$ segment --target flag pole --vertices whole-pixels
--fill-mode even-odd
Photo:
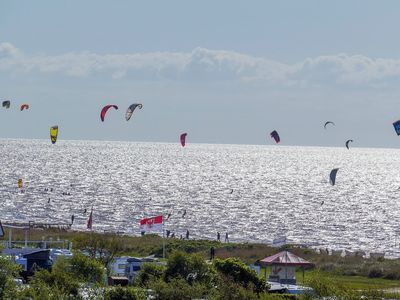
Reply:
[[[163,241],[163,259],[165,259],[165,234],[164,223],[164,219],[163,217],[162,225],[162,229],[163,235],[162,239]]]

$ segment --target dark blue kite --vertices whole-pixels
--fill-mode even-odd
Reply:
[[[331,185],[335,185],[336,180],[336,176],[339,169],[337,168],[333,169],[330,173],[330,181]]]
[[[393,125],[395,130],[398,136],[399,134],[400,136],[400,120],[399,120],[393,123]]]
[[[271,138],[273,138],[277,144],[280,143],[280,138],[278,132],[275,130],[270,133]]]

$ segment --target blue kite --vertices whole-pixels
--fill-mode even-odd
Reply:
[[[393,123],[393,125],[395,130],[398,136],[399,134],[400,136],[400,120],[399,120]]]

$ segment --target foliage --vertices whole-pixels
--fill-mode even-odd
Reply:
[[[204,298],[204,296],[208,294],[209,290],[206,286],[200,283],[190,284],[182,278],[172,278],[168,283],[162,280],[155,281],[151,283],[150,287],[155,293],[155,299],[160,300],[177,300],[175,299],[183,300],[187,300]]]
[[[78,298],[79,292],[79,281],[68,273],[59,268],[54,269],[50,272],[47,270],[43,270],[37,271],[31,280],[29,288],[24,291],[25,296],[30,296],[34,299],[53,299],[71,297]]]
[[[22,296],[34,299],[64,299],[68,298],[79,299],[79,290],[82,283],[99,284],[104,276],[104,268],[101,263],[95,260],[78,253],[75,253],[73,257],[69,259],[66,259],[62,257],[58,258],[51,271],[45,270],[38,270],[31,279],[30,286],[21,292]]]
[[[104,297],[105,300],[143,300],[147,299],[145,293],[141,290],[135,288],[129,287],[124,287],[117,286],[117,287],[106,290]]]
[[[245,288],[247,288],[252,285],[254,290],[257,293],[261,293],[268,290],[268,287],[266,283],[263,279],[259,277],[255,271],[251,269],[241,261],[235,258],[229,258],[224,260],[217,260],[214,262],[217,271],[232,279],[235,282],[241,285]]]
[[[172,279],[181,278],[185,279],[188,283],[192,283],[197,282],[203,283],[212,284],[215,274],[214,270],[205,262],[204,258],[197,254],[188,255],[182,252],[176,251],[171,254],[168,260],[167,267],[165,271],[165,280],[168,282],[172,280]]]
[[[144,263],[141,267],[141,269],[136,279],[136,285],[143,287],[147,287],[148,283],[152,281],[156,281],[162,278],[164,274],[165,268],[164,266],[160,266],[156,264],[152,263]]]
[[[95,283],[102,283],[105,273],[104,267],[101,263],[94,259],[92,259],[77,252],[75,252],[72,258],[68,259],[69,269],[68,267],[70,273],[77,278],[82,282]],[[55,268],[59,267],[56,263]]]
[[[113,235],[108,235],[110,236],[94,233],[88,234],[79,234],[75,237],[74,241],[78,249],[86,250],[91,258],[96,258],[100,260],[106,266],[114,259],[115,255],[121,252],[123,248],[123,244],[122,240],[119,236]]]
[[[359,295],[355,292],[350,290],[344,286],[336,284],[328,278],[325,277],[318,273],[315,273],[312,277],[308,279],[306,285],[312,288],[312,291],[307,292],[304,298],[309,299],[313,299],[321,297],[336,297],[343,300],[352,299],[358,299]]]
[[[17,277],[20,270],[20,267],[9,259],[5,257],[1,256],[0,257],[0,299],[12,299],[16,292],[16,287],[14,282],[14,278]]]
[[[259,299],[262,300],[298,300],[300,297],[300,299],[302,298],[297,295],[293,294],[273,294],[265,293],[261,295]]]
[[[257,295],[253,291],[253,290],[250,286],[246,288],[240,284],[235,282],[225,275],[219,276],[217,289],[214,293],[212,299],[219,300],[249,300],[258,299]]]
[[[50,285],[46,282],[42,281],[42,279],[35,279],[30,283],[29,287],[22,289],[19,293],[18,297],[12,299],[21,299],[44,300],[50,300],[71,299],[80,299],[80,297],[76,294],[67,293],[65,288],[58,285]],[[38,271],[41,272],[43,271]]]

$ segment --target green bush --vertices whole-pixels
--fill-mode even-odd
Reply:
[[[250,286],[246,288],[242,286],[242,285],[231,280],[231,278],[221,274],[218,281],[217,289],[213,293],[212,299],[219,300],[249,300],[258,299],[257,293],[254,293],[252,287]]]
[[[144,300],[147,298],[146,297],[145,293],[141,290],[136,289],[131,287],[123,287],[117,286],[117,287],[109,289],[105,291],[104,299],[107,300]]]
[[[79,253],[74,253],[73,257],[67,260],[68,269],[71,274],[75,277],[79,278],[80,282],[95,283],[102,283],[103,279],[105,275],[105,271],[104,266],[100,262],[96,260]],[[55,268],[58,268],[59,264],[55,263]]]
[[[33,297],[33,299],[41,299],[41,297],[46,297],[42,299],[54,299],[68,297],[73,297],[78,299],[80,285],[78,279],[72,276],[60,268],[53,269],[51,273],[47,270],[43,270],[37,271],[31,280],[29,288],[25,292]]]
[[[136,285],[143,287],[147,287],[148,283],[152,281],[156,281],[162,278],[164,274],[165,268],[164,266],[160,266],[156,264],[152,263],[144,263],[141,267],[141,268],[135,282]]]
[[[214,264],[217,271],[230,278],[235,282],[241,285],[245,288],[249,287],[249,285],[253,285],[254,291],[258,293],[264,292],[268,290],[268,287],[266,283],[263,279],[259,277],[255,271],[251,269],[241,261],[238,259],[233,258],[229,258],[224,260],[216,260]]]
[[[155,281],[151,283],[150,288],[154,291],[155,295],[155,299],[160,300],[183,300],[200,299],[205,297],[210,291],[208,287],[199,283],[190,284],[182,278],[172,278],[168,283],[162,280]]]
[[[212,268],[206,263],[203,257],[197,254],[189,255],[182,252],[176,251],[171,254],[168,260],[167,265],[165,272],[165,281],[168,282],[176,278],[181,278],[185,280],[190,283],[198,282],[203,283],[212,284],[214,279],[215,275]]]
[[[100,284],[104,275],[104,268],[101,263],[95,260],[78,253],[75,253],[73,257],[69,259],[66,259],[62,257],[58,258],[51,271],[45,270],[39,270],[32,276],[29,287],[25,289],[21,292],[21,297],[44,300],[61,299],[73,298],[74,299],[80,299],[79,292],[82,283]]]
[[[0,256],[0,299],[13,299],[16,292],[16,287],[14,282],[14,278],[18,276],[19,272],[21,269],[21,267],[13,262],[8,258]]]
[[[292,294],[262,294],[259,299],[262,300],[295,300],[299,299],[298,295]]]

